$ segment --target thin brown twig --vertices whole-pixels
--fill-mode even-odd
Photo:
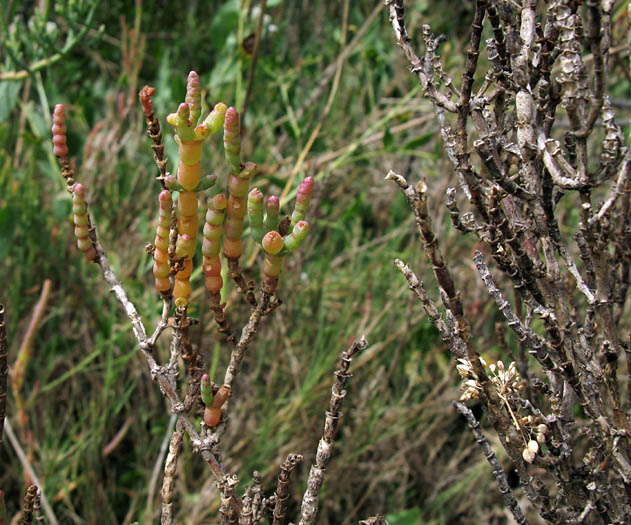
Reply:
[[[149,483],[147,498],[145,509],[145,516],[148,516],[152,521],[153,517],[153,505],[155,497],[156,488],[160,474],[163,470],[163,462],[169,446],[174,427],[177,421],[177,414],[171,414],[167,428],[167,430],[162,441],[158,455],[154,463],[154,465]]]
[[[34,506],[37,495],[38,490],[36,485],[32,484],[28,486],[26,494],[24,498],[23,506],[22,511],[22,524],[27,525],[31,524],[33,520],[33,516]]]
[[[173,498],[175,486],[175,478],[178,458],[181,451],[183,440],[183,431],[182,426],[178,423],[170,439],[168,455],[164,467],[164,476],[161,494],[162,502],[161,525],[171,525],[173,522],[173,514],[172,510],[173,504]]]
[[[345,387],[347,380],[353,375],[348,372],[352,358],[358,352],[366,348],[368,344],[363,335],[359,341],[354,341],[347,351],[342,352],[340,368],[335,373],[336,378],[332,388],[329,409],[326,414],[323,436],[319,441],[314,464],[311,468],[307,483],[307,487],[302,500],[299,525],[313,525],[318,511],[318,495],[324,480],[325,469],[331,455],[333,447],[333,440],[338,423],[342,415],[341,409],[346,392]]]
[[[12,378],[11,384],[14,395],[17,398],[22,385],[28,364],[32,356],[35,336],[44,314],[49,299],[52,286],[52,280],[46,279],[43,284],[39,299],[35,307],[28,327],[17,355],[15,363],[12,370]]]
[[[301,152],[280,196],[281,206],[289,191],[295,178],[300,170],[305,159],[318,136],[324,122],[328,116],[334,101],[338,89],[344,62],[346,57],[343,53],[338,56],[336,63],[336,70],[332,85],[326,105],[321,115],[318,123],[312,132],[306,144]],[[349,0],[345,0],[342,33],[342,44],[345,44],[348,25]]]
[[[492,467],[494,476],[498,483],[500,492],[504,498],[509,509],[518,524],[525,525],[529,524],[524,516],[518,503],[510,487],[504,470],[487,440],[482,431],[479,424],[471,410],[462,403],[454,402],[456,409],[464,416],[476,439],[476,441],[483,451],[485,457]]]
[[[258,59],[260,44],[263,23],[267,0],[261,0],[259,17],[258,20],[255,34],[254,45],[252,55],[252,61],[250,65],[248,76],[246,92],[240,116],[241,116],[242,136],[245,134],[246,125],[245,124],[245,119],[252,91],[255,73]]]
[[[35,485],[41,488],[40,498],[46,515],[51,525],[56,525],[59,523],[43,490],[43,485],[39,479],[13,431],[10,421],[6,419],[5,424],[5,429],[7,437],[17,456],[25,472]]]
[[[278,481],[277,488],[275,494],[275,505],[273,513],[273,525],[284,525],[287,508],[287,501],[289,497],[289,484],[291,472],[295,469],[298,464],[303,460],[303,456],[299,454],[290,453],[281,466]]]

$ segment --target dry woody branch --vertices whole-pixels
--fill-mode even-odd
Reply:
[[[504,355],[494,355],[487,364],[488,343],[473,333],[456,281],[450,269],[449,255],[441,250],[427,196],[432,180],[390,172],[386,178],[396,183],[409,202],[437,284],[443,308],[434,303],[412,269],[402,261],[394,261],[455,358],[462,381],[462,401],[481,404],[520,481],[520,489],[540,516],[549,523],[625,523],[631,521],[631,396],[628,294],[631,283],[631,218],[629,214],[631,149],[611,104],[609,90],[618,73],[611,58],[614,43],[611,24],[614,2],[476,0],[460,81],[444,72],[439,39],[428,24],[421,27],[418,48],[406,26],[405,1],[387,0],[394,37],[424,93],[434,106],[444,150],[458,182],[458,188],[449,188],[445,200],[453,225],[460,233],[475,237],[478,248],[473,259],[480,279],[510,330],[498,330]],[[507,505],[518,523],[527,523],[495,455],[470,410],[462,402],[458,404],[491,466]],[[521,351],[511,351],[512,341]]]

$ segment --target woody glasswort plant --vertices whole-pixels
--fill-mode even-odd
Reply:
[[[285,519],[289,474],[303,457],[292,453],[282,466],[276,495],[263,499],[260,478],[255,472],[253,486],[247,489],[241,499],[236,492],[237,477],[226,472],[220,459],[221,438],[228,422],[229,400],[235,389],[234,382],[246,352],[262,320],[280,305],[277,290],[284,259],[299,248],[307,234],[309,226],[305,218],[314,185],[312,177],[305,178],[299,187],[293,213],[281,219],[279,198],[271,194],[265,202],[261,190],[249,186],[258,169],[254,163],[242,161],[239,113],[220,101],[202,120],[199,76],[193,71],[188,75],[186,99],[166,120],[175,130],[179,161],[175,177],[168,172],[160,125],[153,112],[152,97],[156,90],[146,85],[139,94],[159,174],[157,178],[162,188],[158,196],[159,211],[154,242],[145,248],[152,254],[154,282],[163,302],[162,314],[152,333],[148,334],[135,307],[111,268],[108,258],[98,240],[89,212],[87,189],[76,180],[68,159],[64,106],[56,105],[53,116],[53,145],[73,200],[73,217],[78,248],[88,260],[99,265],[107,282],[124,308],[152,377],[169,400],[177,421],[165,463],[162,493],[162,523],[173,523],[174,478],[184,434],[188,435],[194,448],[209,466],[221,492],[221,523],[259,523],[267,507],[275,524],[281,524]],[[216,383],[211,380],[201,352],[190,342],[189,327],[199,322],[188,315],[192,292],[191,280],[199,234],[199,200],[207,202],[202,241],[202,264],[209,307],[231,350],[230,361],[222,380]],[[330,408],[302,506],[300,524],[314,523],[318,505],[318,495],[345,391],[344,386],[352,356],[367,345],[362,338],[342,354],[342,364],[333,387]],[[204,141],[222,129],[225,157],[229,171],[225,192],[220,191],[217,175],[202,176],[201,158]],[[237,337],[229,325],[221,298],[225,275],[232,279],[245,296],[250,308],[249,319]],[[249,218],[251,238],[264,250],[261,288],[257,298],[254,281],[246,282],[239,263],[243,250],[243,236],[246,214]],[[169,327],[171,331],[170,354],[166,364],[158,363],[157,342]],[[188,388],[184,393],[177,378],[180,357],[188,370]]]
[[[456,283],[433,226],[428,201],[428,182],[409,184],[405,177],[390,170],[386,178],[397,184],[410,204],[443,301],[443,314],[411,269],[400,259],[395,262],[456,359],[458,371],[463,378],[461,402],[454,405],[464,415],[493,470],[506,504],[520,525],[532,520],[511,488],[504,469],[465,401],[479,400],[533,510],[549,523],[629,523],[631,519],[631,349],[628,300],[631,283],[631,148],[618,121],[609,92],[614,78],[614,50],[628,49],[628,34],[614,43],[613,12],[624,13],[622,3],[607,1],[476,0],[460,85],[449,76],[438,53],[439,40],[426,23],[422,28],[423,54],[418,57],[406,25],[404,0],[387,0],[390,18],[398,43],[437,114],[444,151],[453,165],[468,212],[461,213],[455,188],[447,189],[446,202],[454,227],[479,242],[473,261],[485,288],[514,334],[512,346],[507,343],[503,329],[496,334],[511,363],[489,363],[480,355],[487,350],[473,331]],[[482,39],[485,24],[489,33],[485,43]]]

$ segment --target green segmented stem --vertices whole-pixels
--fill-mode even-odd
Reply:
[[[243,168],[238,175],[230,174],[228,183],[229,195],[227,207],[227,218],[225,222],[224,229],[225,236],[223,246],[225,255],[228,259],[237,260],[242,253],[243,249],[241,238],[243,227],[244,218],[247,211],[247,197],[250,180],[256,171],[256,164],[248,162]]]
[[[264,223],[266,232],[268,231],[277,230],[280,221],[279,216],[280,203],[279,199],[275,194],[267,198],[266,205],[266,215]]]
[[[221,260],[219,255],[221,248],[221,241],[224,231],[225,209],[227,205],[227,200],[224,194],[219,194],[208,200],[208,210],[206,214],[206,219],[203,232],[204,238],[202,247],[203,259],[203,266],[202,268],[206,278],[205,283],[206,287],[211,294],[219,294],[223,285],[223,281],[221,275]]]
[[[176,247],[176,255],[181,258],[186,258],[190,251],[192,245],[195,239],[185,233],[178,236]]]
[[[191,294],[189,265],[195,252],[198,223],[197,211],[198,207],[198,201],[196,189],[201,179],[201,164],[202,142],[198,140],[181,140],[180,127],[176,127],[180,138],[178,150],[180,161],[178,166],[177,183],[185,189],[178,194],[178,239],[176,249],[177,256],[183,258],[186,268],[176,274],[176,282],[174,288],[174,296],[176,305],[186,306]]]
[[[287,251],[292,252],[296,251],[300,246],[306,237],[309,228],[309,224],[305,221],[301,220],[294,226],[292,232],[283,238],[284,246]]]
[[[155,248],[154,253],[154,263],[153,270],[156,289],[160,292],[165,292],[171,289],[171,283],[169,278],[170,272],[169,259],[168,252],[171,216],[172,200],[171,193],[167,190],[163,190],[159,196],[159,215],[154,244]]]
[[[201,377],[200,386],[202,401],[206,406],[212,406],[213,401],[214,397],[212,390],[212,382],[208,374],[205,374]]]
[[[177,137],[182,141],[193,141],[196,139],[194,129],[189,122],[190,114],[190,106],[186,103],[181,103],[178,107],[177,113],[172,113],[167,116],[167,122],[176,128]]]
[[[55,157],[64,158],[68,156],[67,142],[65,120],[65,109],[63,104],[57,104],[54,109],[52,120],[53,124],[52,129],[54,152]]]
[[[184,187],[178,182],[176,177],[170,174],[168,174],[164,179],[165,185],[169,190],[174,191],[185,191]]]
[[[190,114],[189,117],[189,123],[193,128],[197,125],[201,112],[201,97],[199,76],[195,71],[191,71],[188,76],[187,81],[187,88],[185,100],[189,107]]]
[[[284,247],[283,237],[278,232],[273,230],[264,235],[262,242],[262,246],[266,254],[262,270],[263,276],[262,288],[264,292],[271,295],[275,292],[278,282],[278,278],[280,274],[284,257],[283,255],[279,255]]]
[[[223,126],[227,109],[226,104],[218,103],[205,119],[197,126],[201,113],[201,97],[199,75],[192,70],[187,77],[187,89],[185,102],[179,105],[177,112],[168,115],[167,122],[175,127],[180,162],[178,166],[177,180],[171,176],[165,177],[165,185],[173,191],[179,191],[177,208],[178,214],[178,239],[176,247],[176,254],[183,259],[184,268],[176,273],[173,294],[177,306],[187,306],[191,293],[190,277],[192,272],[192,259],[195,253],[198,225],[198,198],[197,193],[213,186],[216,181],[216,176],[212,175],[201,180],[201,165],[202,141],[209,135],[218,131]],[[218,239],[210,241],[204,240],[204,267],[211,268],[212,287],[216,287],[221,279],[220,275],[214,275],[216,265],[210,263],[205,259],[218,257],[221,238],[221,232]],[[238,115],[236,125],[236,136],[239,136]],[[234,119],[228,128],[234,132]],[[207,287],[210,278],[207,274]]]
[[[85,188],[81,183],[76,183],[73,189],[73,219],[75,226],[74,230],[77,241],[77,246],[87,259],[91,261],[96,258],[96,252],[89,236],[90,225],[87,213],[87,206],[85,200]]]
[[[293,229],[298,222],[304,220],[313,190],[314,185],[314,181],[313,177],[309,176],[303,180],[298,189],[296,199],[294,210],[291,217],[290,229]]]
[[[247,207],[251,230],[251,237],[257,242],[261,242],[266,232],[263,223],[263,193],[257,188],[253,188],[248,195]]]
[[[218,103],[200,125],[195,128],[195,134],[198,139],[205,139],[208,135],[216,133],[223,127],[224,123],[227,106],[222,102]]]
[[[240,152],[241,144],[240,129],[239,114],[235,107],[229,107],[225,113],[224,128],[224,146],[225,156],[232,173],[237,175],[240,171]]]

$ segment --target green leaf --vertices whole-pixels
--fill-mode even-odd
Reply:
[[[387,516],[387,520],[390,525],[417,525],[421,523],[421,514],[419,508],[415,507],[415,508],[403,510]]]
[[[0,104],[0,123],[6,121],[10,116],[17,103],[19,93],[22,86],[22,81],[5,81],[0,83],[0,101],[3,101]]]
[[[433,131],[430,131],[412,139],[405,143],[405,149],[412,149],[421,147],[429,142],[437,133]]]
[[[214,14],[210,29],[208,33],[211,42],[214,48],[218,50],[223,49],[226,40],[229,34],[237,28],[239,17],[240,3],[236,0],[230,0],[223,4],[221,8]]]
[[[393,135],[390,130],[387,126],[384,131],[383,140],[383,144],[384,150],[389,151],[391,151],[393,145],[394,139]]]

